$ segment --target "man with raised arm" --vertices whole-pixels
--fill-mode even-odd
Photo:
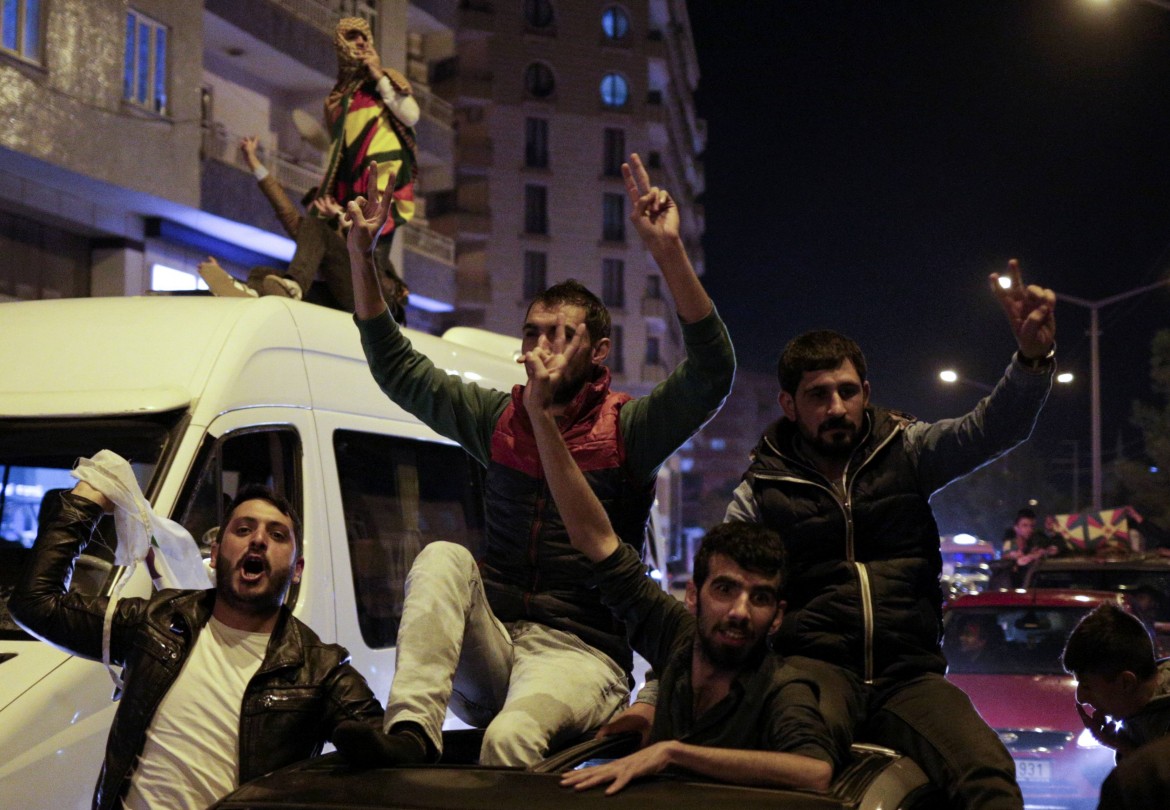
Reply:
[[[1055,347],[1054,292],[1023,284],[1015,259],[1005,275],[991,274],[992,289],[1004,309],[1018,350],[995,390],[966,415],[929,424],[870,403],[865,359],[857,343],[834,331],[816,331],[797,337],[786,346],[779,363],[781,418],[766,430],[727,511],[726,519],[757,522],[780,533],[792,568],[787,610],[776,644],[792,664],[811,672],[821,689],[821,709],[843,752],[857,734],[908,753],[947,794],[951,807],[983,810],[1023,807],[1012,758],[963,693],[943,678],[947,664],[941,649],[940,540],[929,502],[930,495],[1028,439],[1050,388]]]
[[[290,584],[299,582],[305,561],[300,553],[300,522],[287,500],[263,487],[249,485],[237,494],[210,550],[217,586],[207,590],[161,590],[146,598],[123,598],[115,603],[107,627],[110,662],[123,666],[124,686],[109,736],[93,799],[94,810],[206,807],[251,779],[319,753],[342,720],[376,727],[383,710],[361,675],[350,664],[346,649],[325,643],[282,604]],[[87,597],[68,590],[74,564],[96,531],[103,512],[113,512],[114,502],[83,480],[70,492],[52,492],[46,497],[33,553],[8,603],[15,620],[31,633],[74,655],[101,661],[109,596]]]
[[[617,761],[567,774],[561,784],[582,789],[608,783],[607,794],[617,793],[631,780],[675,767],[738,784],[827,789],[833,770],[832,742],[818,710],[816,685],[766,649],[766,641],[779,627],[784,614],[784,548],[775,533],[756,524],[730,521],[709,531],[694,559],[694,576],[687,586],[685,607],[648,578],[638,553],[616,535],[602,505],[588,485],[580,465],[589,461],[587,455],[570,452],[554,409],[554,391],[579,346],[581,329],[560,322],[553,342],[543,338],[524,358],[528,376],[522,402],[532,424],[543,473],[560,511],[572,545],[593,563],[593,574],[603,601],[625,625],[632,646],[660,673],[660,704],[648,747]]]
[[[485,389],[448,375],[415,350],[386,311],[370,260],[372,240],[389,211],[386,199],[376,196],[364,205],[349,206],[357,324],[374,378],[391,399],[443,435],[457,441],[486,468],[486,539],[478,562],[463,546],[436,542],[424,548],[411,569],[398,639],[397,669],[387,706],[386,734],[365,742],[371,763],[407,763],[435,759],[441,746],[441,727],[448,704],[464,721],[486,728],[480,761],[504,765],[525,765],[538,760],[557,742],[572,739],[606,721],[627,699],[632,657],[624,630],[589,585],[590,563],[571,547],[555,503],[548,497],[530,421],[521,404],[522,386],[510,392]],[[553,335],[559,320],[580,325],[580,348],[558,380],[553,405],[570,448],[588,455],[586,476],[620,538],[640,553],[659,466],[719,409],[734,377],[734,356],[727,332],[692,268],[680,238],[678,210],[668,193],[653,186],[636,154],[623,169],[634,225],[662,272],[676,304],[687,358],[647,396],[636,398],[610,390],[610,371],[603,365],[610,350],[609,315],[597,297],[572,279],[549,288],[531,303],[522,328],[525,352]],[[359,726],[348,752],[361,747],[366,730]]]

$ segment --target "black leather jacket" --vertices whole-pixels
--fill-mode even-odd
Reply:
[[[361,675],[349,664],[349,653],[340,645],[326,644],[308,627],[283,608],[259,670],[247,686],[241,707],[238,776],[240,784],[287,764],[318,754],[339,721],[358,719],[380,726],[384,711]],[[213,612],[215,589],[204,591],[163,590],[146,599],[125,597],[116,604],[111,637],[111,660],[123,666],[125,688],[108,738],[103,766],[94,795],[94,808],[117,808],[128,785],[155,711],[176,678],[197,637]],[[68,493],[46,497],[34,551],[9,602],[12,615],[28,632],[82,657],[100,660],[106,597],[88,597],[66,591],[75,564],[102,513],[98,504]]]

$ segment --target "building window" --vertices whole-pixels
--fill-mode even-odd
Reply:
[[[531,300],[547,289],[547,254],[543,252],[525,251],[524,258],[523,293],[525,300]]]
[[[661,153],[657,151],[650,151],[648,155],[646,166],[649,168],[654,169],[658,169],[662,167]]]
[[[524,0],[524,14],[526,22],[530,27],[543,29],[552,26],[555,18],[553,8],[549,0]]]
[[[624,241],[625,237],[624,195],[616,193],[604,193],[603,198],[603,239],[607,241]]]
[[[123,94],[124,100],[163,115],[168,114],[167,83],[167,54],[168,28],[132,9],[127,12]]]
[[[548,134],[549,128],[547,119],[533,118],[526,118],[525,153],[525,166],[533,168],[548,168]]]
[[[628,83],[624,77],[617,73],[607,73],[602,79],[600,85],[600,93],[602,102],[606,107],[615,108],[624,107],[628,100],[629,91]]]
[[[533,62],[525,69],[525,87],[528,94],[535,98],[548,98],[555,91],[555,79],[551,68],[543,62]]]
[[[623,334],[623,327],[614,323],[611,327],[611,348],[606,362],[612,373],[619,374],[624,373]]]
[[[660,338],[656,337],[647,337],[645,361],[647,365],[661,365],[660,350]]]
[[[548,234],[547,207],[547,187],[540,185],[529,184],[525,186],[525,232],[531,234]]]
[[[645,297],[649,299],[661,299],[662,295],[661,290],[661,278],[656,275],[648,275],[646,278],[646,290]]]
[[[617,259],[603,259],[603,266],[602,301],[608,307],[624,308],[624,261]]]
[[[625,10],[617,6],[609,6],[602,13],[602,28],[605,35],[608,39],[616,41],[624,39],[629,29],[629,18]]]
[[[0,7],[0,46],[3,50],[35,62],[41,62],[41,27],[42,15],[41,0],[5,0]]]
[[[621,177],[621,166],[625,159],[625,130],[613,128],[606,128],[604,132],[603,161],[603,172],[604,176]]]

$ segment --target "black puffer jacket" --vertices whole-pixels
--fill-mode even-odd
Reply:
[[[945,672],[945,661],[940,650],[941,612],[939,533],[926,497],[918,491],[914,461],[906,451],[901,434],[912,418],[882,410],[867,411],[868,432],[847,472],[844,499],[836,494],[828,481],[793,452],[794,422],[781,419],[765,432],[745,479],[751,483],[764,524],[780,532],[789,555],[788,609],[777,642],[786,654],[805,655],[849,668],[870,680],[879,675],[898,675],[900,670]]]
[[[384,712],[363,678],[349,663],[349,653],[339,645],[323,643],[312,630],[283,609],[260,668],[246,688],[240,715],[239,783],[319,753],[339,721],[361,719],[379,727]],[[200,631],[211,617],[216,591],[158,591],[150,599],[126,598],[116,604],[111,639],[111,660],[124,666],[125,689],[108,738],[103,767],[94,793],[94,808],[119,808],[156,709],[175,680]],[[88,542],[102,511],[96,503],[64,492],[58,497],[46,497],[34,552],[19,581],[9,604],[13,617],[30,632],[81,657],[100,660],[106,599],[66,592],[75,561]]]

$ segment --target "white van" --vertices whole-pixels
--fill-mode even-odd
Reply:
[[[481,468],[460,449],[390,402],[373,383],[350,315],[278,297],[232,300],[195,296],[85,299],[0,304],[0,808],[89,808],[114,709],[111,681],[101,664],[67,655],[26,635],[8,616],[6,601],[35,535],[39,505],[45,491],[74,484],[68,473],[76,460],[108,447],[131,461],[144,491],[158,513],[179,520],[198,540],[219,525],[225,505],[243,483],[264,482],[287,494],[303,515],[305,571],[300,587],[289,596],[294,613],[325,638],[344,644],[380,700],[389,692],[404,577],[419,547],[434,539],[457,541],[477,550],[483,531]],[[448,372],[504,391],[523,379],[523,370],[500,349],[520,342],[461,330],[457,342],[407,330],[415,346]],[[115,529],[108,518],[78,564],[72,588],[108,591],[122,570],[111,566]],[[125,594],[146,594],[150,584],[141,565]],[[478,341],[496,353],[490,355],[464,345]]]

